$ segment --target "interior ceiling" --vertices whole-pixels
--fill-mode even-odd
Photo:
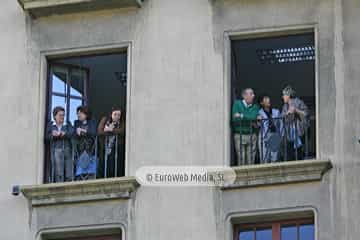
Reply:
[[[109,74],[111,74],[115,76],[115,72],[126,72],[127,70],[127,54],[125,53],[121,53],[119,54],[102,55],[94,56],[75,57],[69,58],[56,60],[55,62],[59,63],[75,65],[75,66],[84,67],[89,69],[93,69],[101,67],[103,72]]]

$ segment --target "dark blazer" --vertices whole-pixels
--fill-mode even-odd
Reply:
[[[78,155],[85,151],[89,154],[94,154],[95,152],[96,144],[97,126],[95,120],[89,120],[82,122],[78,120],[75,120],[74,125],[74,133],[75,139],[73,140],[76,140],[75,151],[76,151]],[[80,136],[77,135],[76,130],[78,128],[82,128],[87,130],[88,131],[84,134]]]
[[[80,127],[81,128],[87,129],[87,131],[85,135],[83,136],[96,136],[97,132],[97,125],[95,120],[89,120],[82,122],[79,120],[75,120],[74,123],[74,133],[77,137],[76,133],[76,129]]]

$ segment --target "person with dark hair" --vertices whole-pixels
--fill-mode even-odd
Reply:
[[[309,125],[309,121],[308,116],[309,113],[308,108],[305,104],[300,98],[296,97],[296,93],[294,89],[290,86],[286,86],[282,92],[282,96],[284,104],[282,110],[282,115],[284,119],[284,128],[286,136],[286,142],[287,148],[285,160],[299,160],[303,159],[304,155],[303,147],[305,139],[305,134],[308,129]]]
[[[73,163],[71,153],[71,139],[73,132],[73,128],[69,122],[65,124],[65,110],[62,106],[58,106],[53,109],[53,117],[54,121],[49,123],[47,127],[46,134],[46,139],[50,142],[51,162],[51,166],[52,172],[51,176],[52,178],[52,182],[58,182],[71,181],[73,178]]]
[[[98,134],[102,136],[100,141],[101,151],[100,159],[101,163],[99,164],[100,174],[106,177],[116,177],[125,175],[125,163],[124,165],[125,157],[125,115],[121,109],[117,107],[113,107],[108,117],[103,117],[100,121],[98,128]]]
[[[253,89],[247,88],[242,91],[242,100],[235,100],[232,107],[232,119],[234,138],[234,142],[238,163],[238,164],[242,165],[249,164],[255,164],[256,153],[257,147],[257,136],[256,121],[259,110],[259,106],[254,102],[255,96]]]
[[[259,124],[260,124],[259,139],[259,143],[260,163],[266,163],[275,162],[279,160],[280,156],[281,134],[282,128],[282,123],[281,114],[279,110],[272,107],[271,102],[270,95],[264,94],[259,97],[259,104],[261,108],[258,114]]]
[[[97,164],[96,147],[96,122],[91,119],[91,113],[87,106],[79,106],[77,109],[77,113],[78,119],[74,122],[76,145],[76,170],[75,175],[77,180],[88,179],[94,179],[96,176]]]

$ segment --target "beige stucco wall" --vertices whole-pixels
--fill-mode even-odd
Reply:
[[[0,174],[0,239],[33,239],[36,229],[30,229],[29,209],[23,197],[14,197],[9,193],[13,184],[38,184],[42,174],[42,138],[45,91],[42,54],[74,48],[88,48],[131,43],[128,126],[127,173],[133,175],[137,168],[144,165],[219,165],[228,163],[228,124],[226,102],[228,98],[226,73],[224,32],[307,25],[316,25],[318,46],[319,158],[332,160],[334,167],[321,183],[311,183],[278,187],[228,191],[224,193],[204,188],[139,188],[131,208],[131,216],[128,225],[129,239],[224,239],[227,235],[226,216],[233,213],[271,209],[289,209],[301,207],[311,207],[317,210],[318,235],[320,240],[341,239],[356,239],[359,234],[359,165],[360,147],[356,140],[356,134],[360,135],[359,90],[359,35],[357,28],[359,22],[360,2],[356,0],[286,0],[249,1],[245,0],[147,0],[141,9],[128,9],[49,17],[33,20],[24,13],[15,0],[2,0],[0,14],[0,72],[2,77],[0,83],[1,132],[3,136],[0,140],[1,163]],[[60,223],[53,221],[55,227],[80,224],[75,214],[72,221]],[[44,225],[31,223],[36,228]]]

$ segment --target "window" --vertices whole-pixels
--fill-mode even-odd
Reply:
[[[83,55],[71,57],[48,59],[47,110],[45,132],[45,167],[44,182],[58,182],[104,178],[125,176],[125,144],[127,84],[127,52],[124,50],[113,53],[97,55]],[[53,112],[58,106],[63,114],[63,120],[57,120]],[[83,120],[78,114],[78,107],[81,107],[80,112],[86,114]]]
[[[315,232],[314,223],[312,218],[305,218],[303,219],[284,221],[270,222],[250,224],[243,224],[235,225],[234,230],[234,240],[315,240]]]
[[[62,240],[121,240],[121,235],[104,235],[104,236],[88,237],[69,238],[63,239],[59,239]]]
[[[59,233],[43,234],[42,237],[43,240],[93,240],[120,240],[123,238],[122,237],[121,233],[111,234],[108,233],[96,234],[94,230],[89,230],[89,232],[71,233]],[[116,232],[120,232],[118,231],[116,229]],[[112,232],[115,231],[115,230],[112,230]]]
[[[66,111],[66,120],[72,122],[76,121],[76,108],[81,105],[86,105],[87,101],[87,95],[88,77],[89,69],[73,66],[66,64],[55,63],[50,65],[51,67],[50,72],[51,96],[49,106],[50,108],[48,112],[50,115],[52,109],[57,106],[62,106]],[[51,119],[51,116],[48,117]]]
[[[300,32],[278,33],[273,33],[257,35],[235,36],[231,39],[231,104],[230,108],[231,130],[231,165],[235,166],[242,165],[261,164],[285,161],[312,159],[316,158],[316,105],[315,68],[316,52],[313,30],[305,30]]]

